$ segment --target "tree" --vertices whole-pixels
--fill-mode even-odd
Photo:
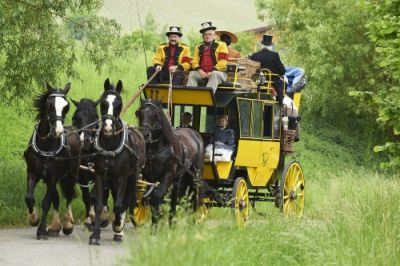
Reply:
[[[400,8],[400,1],[396,0],[388,0],[386,1],[368,1],[369,10],[372,18],[368,24],[369,34],[370,39],[374,42],[376,54],[376,64],[379,65],[381,74],[384,78],[384,82],[380,83],[379,89],[374,93],[373,102],[379,111],[377,121],[389,131],[390,140],[383,145],[375,147],[375,152],[380,152],[385,151],[389,156],[389,160],[381,165],[383,167],[390,167],[400,169],[400,56],[400,16],[399,12]]]
[[[16,0],[14,1],[0,1],[0,53],[4,59],[0,62],[0,71],[2,75],[0,79],[0,95],[9,99],[31,94],[35,90],[35,86],[42,86],[46,81],[55,83],[58,72],[66,71],[69,76],[73,74],[73,63],[76,59],[74,48],[75,42],[69,35],[64,33],[63,21],[67,21],[79,26],[83,30],[89,32],[87,37],[88,43],[86,47],[90,57],[98,67],[103,62],[98,60],[99,50],[104,51],[109,47],[105,44],[118,30],[116,24],[108,20],[94,17],[91,23],[83,25],[68,18],[66,14],[81,13],[90,13],[101,6],[101,0],[70,0],[66,1],[46,0]]]

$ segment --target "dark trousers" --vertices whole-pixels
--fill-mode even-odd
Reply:
[[[169,70],[165,67],[162,68],[162,69],[150,83],[151,84],[165,83],[169,83]],[[173,77],[172,84],[175,85],[183,85],[184,81],[184,72],[179,70],[178,70],[173,73]],[[147,68],[147,78],[149,79],[155,72],[155,68],[156,67],[152,66]]]
[[[273,77],[272,78],[273,84],[277,94],[276,96],[276,100],[282,105],[284,94],[283,96],[284,83],[279,77],[275,76]]]

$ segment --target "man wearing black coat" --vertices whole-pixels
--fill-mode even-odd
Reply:
[[[264,48],[258,52],[254,53],[250,58],[251,60],[260,62],[261,65],[260,68],[266,68],[270,70],[273,74],[277,74],[281,76],[285,75],[285,68],[277,52],[272,51],[272,40],[273,36],[267,34],[263,36],[262,44]],[[277,92],[277,98],[278,102],[282,104],[283,96],[283,82],[279,76],[273,76],[272,79],[275,88]]]

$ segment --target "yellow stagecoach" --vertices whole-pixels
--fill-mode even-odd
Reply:
[[[236,148],[232,155],[230,160],[216,162],[216,154],[210,158],[205,158],[205,166],[203,175],[204,185],[204,197],[201,212],[204,216],[212,206],[223,207],[230,206],[238,222],[242,224],[246,222],[249,216],[250,204],[254,207],[257,201],[271,201],[285,214],[302,215],[304,207],[304,192],[305,184],[303,172],[298,161],[290,161],[285,166],[285,157],[293,153],[294,131],[282,126],[283,107],[273,98],[272,74],[267,70],[262,70],[255,74],[255,70],[258,66],[247,59],[242,59],[248,61],[236,62],[228,65],[228,82],[221,84],[214,95],[212,88],[200,87],[172,86],[172,124],[176,127],[180,125],[181,113],[190,112],[193,117],[192,126],[202,134],[205,146],[210,143],[216,128],[216,117],[223,114],[229,116],[229,127],[234,130],[236,138]],[[144,90],[144,98],[149,99],[161,99],[167,107],[169,88],[168,84],[148,85]],[[148,209],[141,200],[139,195],[139,204],[135,211],[135,222],[141,224],[149,213]],[[294,103],[299,108],[301,92],[297,92],[294,96]]]

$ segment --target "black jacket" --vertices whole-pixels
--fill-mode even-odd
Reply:
[[[235,143],[234,130],[229,128],[221,129],[223,128],[217,127],[215,134],[215,142],[218,142],[216,141],[223,143],[223,144],[216,145],[216,147],[221,147],[226,149],[233,150],[235,149]]]
[[[261,68],[265,68],[269,69],[273,74],[285,75],[285,68],[277,52],[271,51],[267,49],[262,49],[262,50],[251,55],[250,59],[254,61],[257,61],[261,63]]]

